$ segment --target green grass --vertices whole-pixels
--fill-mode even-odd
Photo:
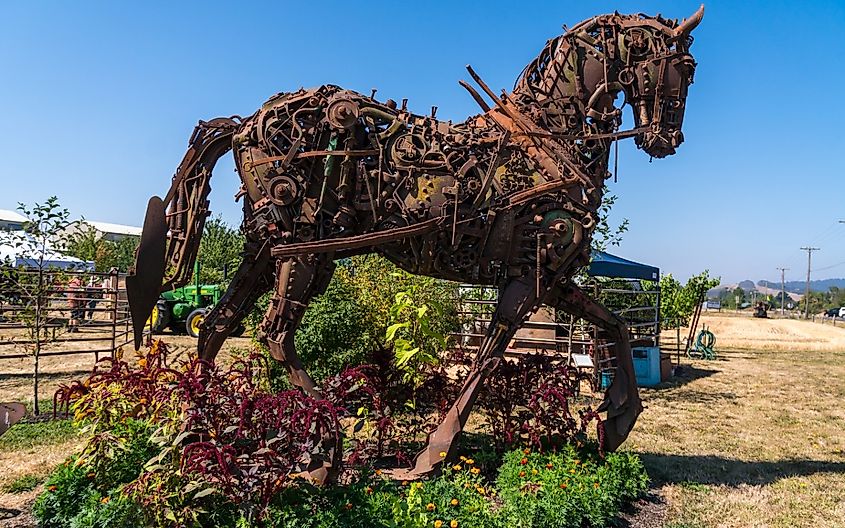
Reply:
[[[64,419],[44,422],[30,423],[19,423],[12,426],[0,439],[0,450],[17,450],[47,445],[60,444],[77,436],[77,430],[73,427],[72,420]]]
[[[45,479],[46,475],[30,474],[19,477],[6,486],[3,487],[0,491],[7,493],[24,493],[32,490],[40,484]]]

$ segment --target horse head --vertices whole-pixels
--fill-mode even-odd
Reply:
[[[696,13],[681,23],[658,16],[609,14],[589,19],[568,30],[565,34],[550,40],[537,58],[525,68],[514,89],[514,98],[543,128],[559,134],[563,140],[576,136],[584,137],[618,131],[622,113],[615,105],[618,96],[624,93],[624,101],[634,109],[635,129],[616,137],[635,137],[637,146],[653,157],[661,158],[672,154],[683,141],[681,129],[688,87],[692,84],[695,62],[689,52],[692,41],[690,34],[703,18],[703,5]]]
[[[701,21],[704,12],[703,4],[696,13],[679,24],[659,18],[639,18],[621,26],[617,40],[619,52],[617,80],[625,95],[626,102],[632,106],[636,129],[646,129],[635,136],[637,146],[653,157],[661,158],[674,154],[676,149],[684,140],[682,128],[688,90],[692,83],[696,63],[689,51],[692,40],[690,33]]]

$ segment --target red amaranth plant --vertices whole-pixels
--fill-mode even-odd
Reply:
[[[572,378],[567,365],[557,364],[547,356],[536,354],[529,354],[517,361],[503,361],[498,370],[487,381],[484,391],[479,399],[479,405],[484,411],[493,436],[500,444],[500,449],[522,443],[540,449],[557,446],[567,442],[584,440],[590,421],[596,420],[600,446],[604,436],[601,420],[598,414],[590,408],[578,411],[580,421],[573,418],[570,403],[575,394]]]

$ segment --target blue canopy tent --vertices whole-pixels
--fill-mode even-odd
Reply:
[[[631,261],[605,252],[595,251],[592,255],[592,260],[588,268],[588,275],[596,277],[601,277],[631,279],[637,279],[653,281],[659,281],[659,268],[652,266]]]

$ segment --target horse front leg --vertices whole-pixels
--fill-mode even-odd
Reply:
[[[322,293],[326,290],[335,269],[335,265],[330,254],[297,256],[277,261],[276,270],[276,289],[262,323],[259,340],[267,346],[273,358],[281,362],[289,374],[291,383],[305,391],[309,396],[320,399],[321,395],[315,383],[306,371],[296,352],[294,342],[294,334],[301,321],[308,304],[313,297]]]
[[[443,463],[454,459],[461,433],[466,424],[476,400],[488,376],[492,375],[501,362],[507,345],[529,314],[538,308],[543,300],[537,296],[536,282],[533,277],[521,277],[507,283],[502,290],[497,306],[470,371],[458,397],[434,432],[429,435],[426,447],[417,455],[413,468],[409,470],[396,470],[391,473],[394,479],[409,480],[419,479],[438,471]]]
[[[556,286],[551,293],[549,303],[570,314],[596,325],[607,332],[614,341],[614,353],[617,367],[613,382],[606,392],[603,401],[598,410],[607,412],[605,423],[605,447],[609,450],[615,450],[624,442],[634,425],[638,416],[643,409],[636,382],[632,358],[628,327],[624,320],[590,297],[573,283],[567,282]]]
[[[269,247],[265,244],[256,251],[254,245],[248,244],[245,248],[244,257],[225,294],[208,314],[201,327],[197,347],[198,357],[207,361],[214,360],[226,338],[237,329],[262,294],[269,290],[273,283]]]

